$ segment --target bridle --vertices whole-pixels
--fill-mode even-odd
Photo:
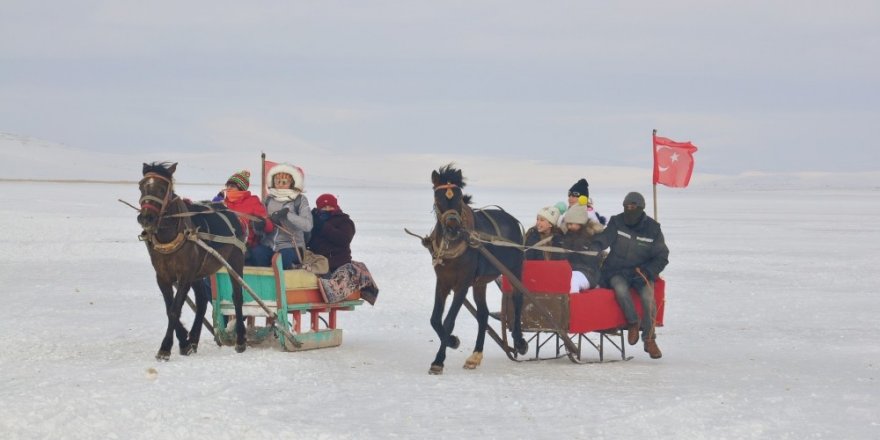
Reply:
[[[160,223],[169,205],[175,199],[172,199],[173,191],[173,180],[157,173],[150,172],[143,175],[143,179],[139,182],[139,186],[143,187],[144,183],[151,179],[157,179],[166,182],[167,185],[163,199],[150,194],[144,194],[140,197],[139,202],[141,208],[141,212],[148,211],[153,211],[157,213],[156,226]]]
[[[438,203],[436,202],[437,192],[446,189],[444,196],[450,200],[455,196],[454,189],[460,186],[450,183],[434,186],[435,198],[434,209],[436,213],[438,221],[444,233],[443,235],[453,240],[457,240],[461,234],[463,228],[467,228],[463,220],[465,213],[465,205],[462,200],[458,205],[458,210],[454,207],[441,212]],[[449,229],[448,224],[455,223],[460,226],[453,231]]]

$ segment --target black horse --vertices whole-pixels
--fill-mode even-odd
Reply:
[[[500,271],[479,252],[475,238],[491,238],[495,240],[505,240],[518,245],[522,243],[522,231],[519,221],[501,209],[474,210],[469,206],[472,196],[463,194],[462,190],[465,184],[461,171],[450,164],[432,172],[435,209],[437,221],[431,236],[425,238],[424,243],[432,252],[436,279],[435,301],[430,323],[440,338],[440,347],[429,371],[430,374],[442,374],[447,347],[455,349],[460,345],[460,340],[452,334],[456,318],[471,285],[477,308],[478,332],[474,350],[463,366],[467,369],[474,369],[481,364],[488,314],[486,299],[486,286],[500,275]],[[479,244],[483,246],[517,277],[521,275],[524,254],[518,248]],[[528,347],[520,329],[520,316],[522,301],[521,292],[514,295],[515,311],[515,324],[512,332],[517,351],[524,354]],[[454,294],[447,316],[443,320],[444,304],[451,290]]]
[[[157,360],[168,360],[173,344],[173,333],[176,332],[181,355],[188,355],[197,351],[203,320],[211,294],[203,278],[216,272],[222,265],[220,261],[193,241],[193,237],[201,237],[240,274],[244,265],[244,237],[243,230],[235,214],[230,211],[216,211],[210,207],[185,202],[174,193],[173,178],[177,163],[143,163],[143,179],[138,183],[141,193],[138,220],[143,229],[141,239],[146,243],[159,286],[164,298],[168,320],[167,330],[156,356]],[[233,299],[236,317],[236,352],[243,352],[246,347],[244,321],[242,317],[242,294],[240,285],[233,280]],[[189,335],[179,319],[190,286],[194,289],[196,300],[196,315]],[[177,288],[176,296],[173,289],[175,284]]]

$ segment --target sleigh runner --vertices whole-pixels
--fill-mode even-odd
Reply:
[[[338,319],[337,312],[350,311],[363,304],[359,291],[355,291],[339,302],[328,303],[322,295],[317,276],[303,269],[282,270],[281,254],[275,254],[271,267],[260,267],[246,266],[242,277],[262,301],[262,305],[248,295],[244,296],[243,313],[248,319],[247,338],[249,344],[259,344],[276,339],[282,349],[289,351],[298,351],[338,346],[342,343],[342,329],[337,327]],[[232,281],[226,269],[219,271],[210,277],[215,335],[215,341],[220,345],[232,345],[234,341],[234,331],[229,325],[229,317],[234,315]],[[293,335],[299,346],[293,344],[291,338],[285,337],[285,333]]]

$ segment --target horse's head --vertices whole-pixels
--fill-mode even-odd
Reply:
[[[434,205],[439,225],[445,234],[458,235],[464,225],[463,214],[466,205],[470,203],[470,196],[463,194],[464,181],[461,170],[455,169],[452,163],[432,172],[432,180],[434,192]]]
[[[170,202],[173,198],[173,174],[176,169],[177,163],[170,164],[155,162],[151,164],[143,163],[143,177],[139,184],[141,195],[139,200],[140,206],[140,213],[137,218],[144,231],[148,233],[155,233],[163,215],[166,211]]]

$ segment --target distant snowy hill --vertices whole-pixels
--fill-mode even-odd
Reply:
[[[464,172],[471,186],[525,188],[560,188],[561,194],[579,177],[587,177],[593,188],[650,191],[651,169],[551,164],[537,160],[508,160],[476,155],[452,157],[436,154],[367,156],[349,152],[337,154],[287,151],[283,152],[267,152],[267,160],[292,162],[305,167],[307,187],[326,184],[358,186],[411,185],[429,185],[431,171],[449,162],[455,162]],[[98,152],[25,136],[0,132],[0,160],[5,166],[0,179],[138,181],[143,162],[164,161],[178,162],[177,181],[188,183],[222,184],[232,172],[249,168],[255,175],[260,166],[260,151],[220,151],[209,153],[196,153],[167,151],[118,154]],[[734,176],[713,175],[695,172],[690,188],[725,189],[858,188],[880,189],[880,171],[860,173],[827,173],[811,172],[778,174],[749,172]]]

